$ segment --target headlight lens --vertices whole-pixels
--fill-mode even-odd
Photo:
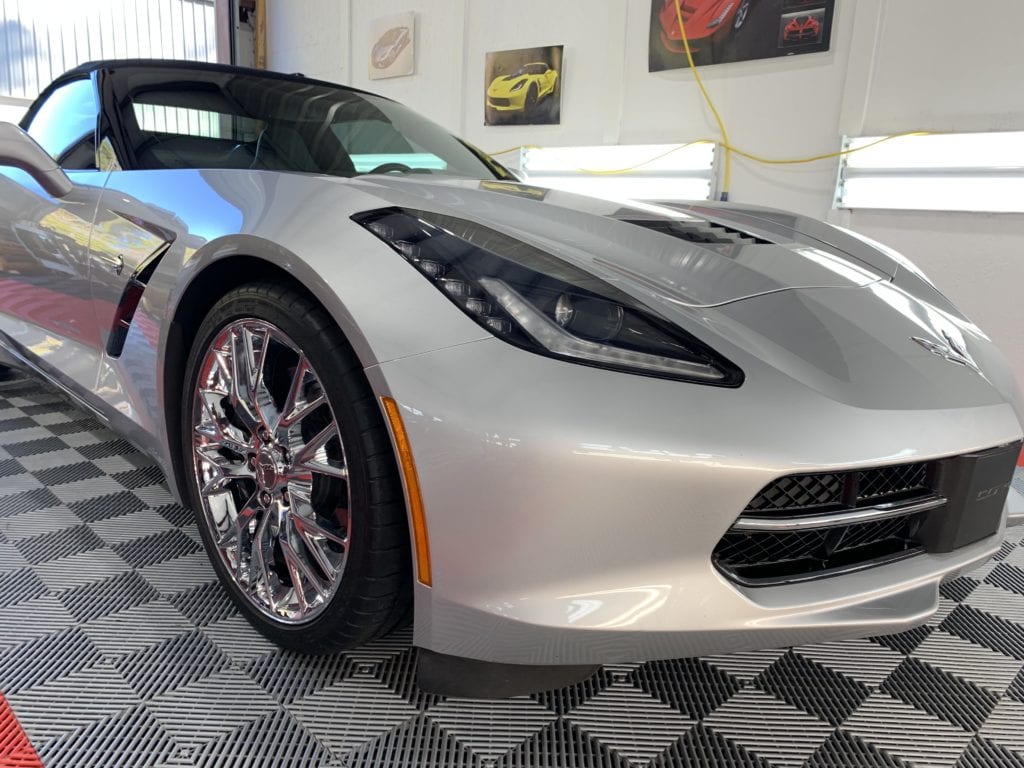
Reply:
[[[524,87],[526,83],[526,79],[524,79],[517,82],[510,90],[513,92],[520,90]]]
[[[706,28],[709,29],[716,27],[722,23],[733,7],[734,3],[729,3],[719,16],[715,18],[709,23],[708,23]]]
[[[742,371],[689,334],[661,318],[622,291],[579,268],[509,236],[467,220],[409,209],[386,208],[353,215],[355,220],[398,252],[473,320],[503,340],[534,352],[570,361],[639,374],[721,386],[737,386],[743,382]]]

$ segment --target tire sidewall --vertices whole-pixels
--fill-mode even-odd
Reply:
[[[537,84],[531,82],[528,87],[528,91],[524,100],[524,112],[527,114],[531,114],[535,109],[539,100]]]

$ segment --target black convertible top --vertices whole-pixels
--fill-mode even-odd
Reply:
[[[99,70],[125,68],[194,70],[211,72],[234,73],[338,88],[359,93],[371,93],[366,91],[334,82],[307,77],[299,73],[284,73],[275,71],[208,62],[170,59],[152,59],[136,58],[134,59],[107,59],[85,62],[67,71],[54,80],[53,84]],[[375,94],[370,94],[382,98],[388,98]]]

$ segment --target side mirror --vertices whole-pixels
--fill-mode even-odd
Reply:
[[[23,170],[35,179],[46,192],[55,197],[64,197],[72,190],[73,185],[69,178],[51,157],[26,133],[18,126],[10,123],[0,122],[0,166],[11,166]]]

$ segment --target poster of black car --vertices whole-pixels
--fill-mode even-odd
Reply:
[[[830,48],[831,30],[836,0],[650,0],[649,72],[689,67],[686,43],[697,66],[826,51]]]
[[[547,46],[487,53],[485,61],[485,125],[528,124],[559,124],[560,116],[563,46]]]

